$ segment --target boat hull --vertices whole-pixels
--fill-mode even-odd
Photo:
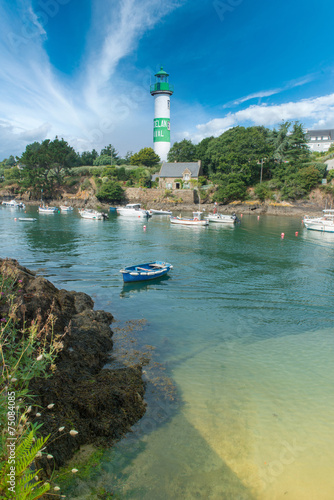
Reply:
[[[129,266],[125,268],[120,271],[122,274],[124,283],[129,283],[147,281],[159,278],[166,275],[173,267],[171,264],[160,261],[156,261],[149,263],[136,265],[134,266]]]
[[[173,224],[185,225],[190,226],[200,226],[200,227],[209,225],[209,222],[206,220],[201,220],[189,219],[177,217],[171,217],[169,221]]]
[[[334,233],[334,223],[327,223],[318,221],[318,222],[304,221],[304,226],[309,230]]]
[[[223,215],[217,214],[219,215],[214,214],[210,214],[204,218],[210,222],[210,223],[231,224],[235,224],[237,221],[236,217],[231,215]]]

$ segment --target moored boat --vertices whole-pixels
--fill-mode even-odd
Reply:
[[[99,220],[103,220],[108,219],[108,215],[106,213],[102,213],[92,209],[80,209],[79,212],[80,216],[85,219]]]
[[[172,216],[172,211],[166,211],[162,210],[150,209],[149,212],[152,215],[167,215]]]
[[[4,201],[3,200],[2,205],[9,207],[16,208],[20,208],[24,209],[25,208],[25,204],[21,202],[17,202],[17,201],[13,199],[13,200],[8,201]]]
[[[304,216],[303,221],[304,226],[309,230],[312,230],[324,232],[334,232],[334,209],[325,209],[322,216],[318,217],[310,217],[307,215]]]
[[[24,222],[36,222],[37,220],[37,218],[24,217],[22,218],[18,218],[19,221]]]
[[[41,205],[38,208],[38,212],[41,213],[50,214],[58,212],[58,208],[56,207]]]
[[[65,205],[61,205],[60,208],[61,212],[69,212],[73,211],[73,207]]]
[[[174,267],[169,263],[161,261],[155,261],[148,263],[135,265],[126,267],[120,270],[123,276],[124,283],[145,281],[155,279],[165,275]]]
[[[211,213],[213,214],[209,214],[204,218],[210,222],[217,223],[234,224],[240,222],[240,220],[236,215],[234,212],[232,215],[225,214]]]
[[[209,221],[202,218],[202,212],[200,211],[196,211],[198,212],[193,212],[193,218],[186,218],[179,216],[174,217],[170,217],[170,222],[174,224],[186,225],[191,226],[207,226],[209,225]]]
[[[152,215],[148,211],[141,208],[141,204],[137,203],[135,204],[128,204],[124,207],[117,207],[116,210],[118,215],[130,217],[144,218],[148,218]]]

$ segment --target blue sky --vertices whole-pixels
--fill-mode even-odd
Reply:
[[[291,2],[260,0],[104,0],[0,0],[0,161],[11,154],[20,155],[29,143],[59,136],[64,138],[79,152],[95,148],[99,151],[107,144],[112,143],[123,157],[127,151],[135,152],[144,147],[153,147],[152,137],[154,101],[149,92],[150,80],[162,64],[175,88],[171,103],[171,132],[172,142],[188,138],[196,143],[208,136],[218,136],[232,126],[262,125],[273,128],[283,120],[300,120],[306,128],[334,128],[334,63],[332,33],[334,6],[331,0],[314,1],[298,0]]]

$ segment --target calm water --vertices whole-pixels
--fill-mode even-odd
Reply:
[[[334,395],[333,391],[334,369],[333,311],[334,277],[334,235],[307,231],[302,227],[300,218],[243,216],[241,225],[236,227],[190,228],[170,225],[168,219],[157,216],[145,222],[112,216],[109,221],[85,221],[76,214],[38,215],[36,207],[28,207],[26,215],[38,217],[37,223],[14,222],[19,212],[6,208],[0,208],[0,256],[17,258],[22,265],[42,273],[58,287],[86,292],[94,298],[96,307],[110,311],[121,326],[128,320],[147,320],[141,329],[133,333],[139,346],[148,345],[155,347],[154,354],[177,386],[178,400],[153,404],[154,385],[147,366],[149,411],[133,432],[105,457],[103,473],[95,478],[96,483],[119,494],[119,498],[154,500],[185,499],[333,500],[334,496]],[[123,266],[157,259],[170,261],[174,266],[169,279],[126,289],[119,271]],[[89,486],[81,485],[81,490],[71,492],[70,498],[89,498]]]

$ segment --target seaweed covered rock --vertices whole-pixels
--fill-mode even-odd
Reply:
[[[43,424],[39,431],[45,436],[51,434],[47,448],[49,454],[53,455],[56,466],[63,465],[82,444],[95,443],[109,445],[126,433],[135,422],[145,414],[144,391],[144,384],[140,365],[114,369],[110,356],[113,347],[111,325],[114,316],[104,311],[93,311],[94,302],[88,295],[71,291],[59,290],[48,280],[19,265],[17,261],[10,259],[0,259],[0,268],[1,274],[11,275],[19,286],[20,292],[16,299],[17,303],[16,312],[18,324],[28,326],[34,321],[41,328],[47,329],[48,334],[46,338],[51,342],[57,336],[61,337],[62,348],[52,369],[52,376],[48,378],[33,379],[29,387],[29,392],[34,395],[33,410],[31,414],[33,421]],[[45,459],[40,464],[47,473],[51,473],[54,464]],[[70,434],[70,430],[77,430],[75,437]],[[108,361],[108,369],[104,367]],[[64,426],[63,432],[58,430]]]

